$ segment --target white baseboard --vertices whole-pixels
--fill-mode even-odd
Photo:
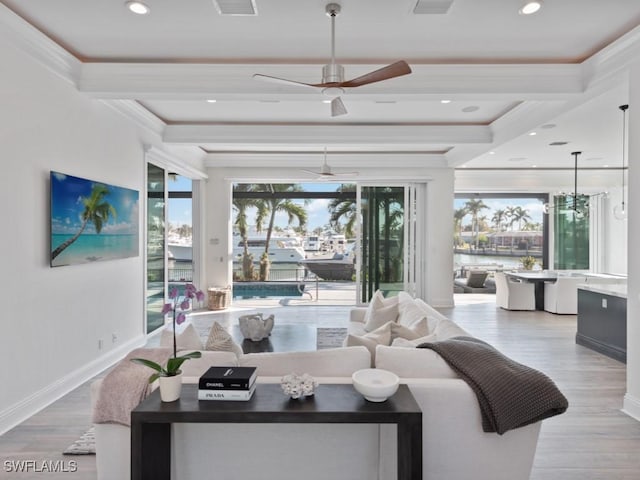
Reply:
[[[632,396],[627,392],[624,397],[622,412],[626,414],[639,421],[640,421],[640,399]]]
[[[146,337],[139,336],[121,345],[102,356],[75,370],[17,403],[0,412],[0,435],[11,429],[98,374],[121,359],[134,348],[146,345]]]

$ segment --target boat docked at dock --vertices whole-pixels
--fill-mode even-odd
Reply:
[[[272,236],[269,243],[269,259],[271,263],[299,263],[305,259],[305,253],[299,241],[296,237],[274,237]],[[248,251],[253,257],[254,262],[258,263],[262,255],[265,251],[266,243],[266,237],[248,237]],[[234,236],[233,261],[241,263],[244,251],[244,242],[240,236]]]

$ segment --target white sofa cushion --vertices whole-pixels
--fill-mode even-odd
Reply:
[[[391,340],[398,338],[415,339],[429,334],[428,322],[426,317],[423,317],[409,326],[402,325],[398,323],[391,323]]]
[[[364,320],[365,320],[364,330],[370,332],[382,326],[389,321],[396,321],[398,317],[398,304],[399,302],[397,297],[384,298],[383,294],[378,290],[373,295],[366,312]]]
[[[398,324],[408,327],[422,320],[427,318],[426,312],[417,305],[415,301],[411,300],[411,301],[399,304]]]
[[[253,353],[243,355],[238,360],[239,366],[253,366],[257,367],[258,376],[283,376],[290,373],[307,373],[315,377],[350,377],[353,372],[365,368],[371,368],[371,356],[368,349],[363,346],[354,346],[319,350],[313,351]]]
[[[415,348],[422,343],[438,341],[435,334],[430,334],[425,336],[414,339],[410,339],[399,337],[392,340],[391,346],[397,347],[410,348]]]
[[[176,326],[176,338],[177,350],[202,350],[202,343],[199,336],[192,323],[191,322]],[[160,346],[173,348],[173,328],[171,323],[161,332]]]
[[[418,378],[459,378],[458,376],[440,356],[440,355],[429,349],[407,348],[399,348],[395,346],[386,346],[378,345],[376,349],[375,367],[390,371],[401,377]]]
[[[375,351],[377,345],[390,345],[392,337],[392,325],[395,325],[395,322],[388,322],[377,329],[362,336],[348,335],[347,336],[343,344],[345,347],[358,346],[363,346],[367,348],[371,355],[371,367],[375,366]]]
[[[208,368],[212,366],[238,366],[238,358],[236,353],[227,351],[201,351],[201,358],[190,359],[184,362],[181,367],[183,374],[183,383],[194,383],[201,375],[205,373]],[[180,351],[179,354],[184,354],[193,350]]]

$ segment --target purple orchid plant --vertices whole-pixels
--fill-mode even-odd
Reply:
[[[192,283],[186,284],[182,295],[177,287],[172,287],[169,291],[169,295],[170,303],[165,303],[162,310],[163,316],[172,312],[173,334],[173,356],[168,359],[166,368],[157,363],[146,359],[136,358],[130,360],[156,370],[150,377],[148,382],[151,383],[159,377],[166,377],[175,376],[181,373],[180,366],[187,360],[191,358],[201,358],[201,352],[197,351],[191,352],[178,357],[177,352],[176,325],[181,325],[186,319],[186,313],[191,307],[193,301],[200,302],[204,300],[204,293],[196,288]]]

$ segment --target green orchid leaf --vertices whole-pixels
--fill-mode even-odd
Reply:
[[[178,358],[190,359],[193,358],[201,358],[202,355],[200,351],[195,351],[179,356]]]
[[[150,384],[152,383],[160,377],[160,374],[158,373],[153,373],[149,378],[149,379],[148,383]]]
[[[160,365],[155,362],[148,360],[140,358],[132,358],[131,361],[148,367],[161,373],[163,369]]]

